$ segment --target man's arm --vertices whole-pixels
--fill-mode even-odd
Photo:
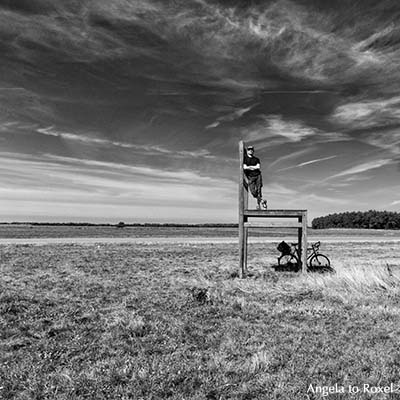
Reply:
[[[260,170],[260,163],[259,163],[254,166],[249,166],[245,164],[243,165],[243,169],[246,170]]]

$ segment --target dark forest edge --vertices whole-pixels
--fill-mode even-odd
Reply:
[[[358,211],[338,213],[331,214],[313,219],[312,224],[312,229],[346,228],[359,229],[400,229],[400,213],[396,212],[382,211],[370,210],[365,212]]]

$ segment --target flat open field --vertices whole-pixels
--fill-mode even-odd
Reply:
[[[210,227],[169,227],[165,226],[157,227],[143,227],[139,226],[119,228],[112,226],[58,226],[18,225],[0,225],[0,239],[22,238],[138,238],[148,238],[152,237],[161,238],[237,238],[238,234],[238,228]],[[335,238],[343,240],[347,238],[355,239],[358,238],[364,238],[381,240],[386,239],[400,240],[400,230],[378,230],[356,229],[333,229],[319,230],[307,229],[311,238]],[[249,229],[249,235],[255,237],[278,238],[293,235],[293,230],[273,229]]]
[[[147,240],[128,243],[94,243],[10,244],[5,240],[16,236],[0,231],[4,242],[0,246],[0,398],[5,399],[242,399],[397,399],[400,367],[400,241],[398,232],[322,232],[314,236],[322,241],[321,251],[331,258],[337,274],[306,274],[274,271],[278,253],[275,247],[282,235],[267,241],[255,239],[249,246],[249,265],[252,275],[244,280],[237,277],[238,254],[235,229],[225,243],[196,241],[198,237],[213,237],[180,232],[174,241],[152,242],[151,237],[163,237],[153,229]],[[372,387],[382,388],[389,384],[396,393],[371,393]],[[325,397],[321,387],[336,385],[339,392]],[[178,241],[180,236],[193,237],[193,242]],[[352,394],[348,392],[349,384],[359,392]],[[19,230],[23,238],[33,237]],[[339,240],[350,236],[355,240]]]

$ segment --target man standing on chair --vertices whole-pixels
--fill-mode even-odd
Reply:
[[[259,210],[262,208],[267,209],[267,201],[262,199],[262,185],[263,187],[262,179],[260,162],[259,158],[254,156],[254,146],[248,146],[246,150],[246,155],[244,156],[243,167],[246,178],[247,183],[251,193],[253,197],[257,199],[257,209]]]

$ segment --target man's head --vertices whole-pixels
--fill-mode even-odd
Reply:
[[[247,149],[247,153],[249,156],[253,156],[254,152],[254,146],[248,146]]]

